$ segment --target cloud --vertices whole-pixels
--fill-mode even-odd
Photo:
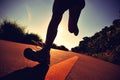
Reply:
[[[29,6],[27,5],[26,4],[26,9],[28,21],[31,21],[32,19],[31,11]]]

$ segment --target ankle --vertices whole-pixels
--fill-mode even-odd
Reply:
[[[44,48],[46,47],[42,48],[42,51],[48,53],[50,52],[50,48]]]

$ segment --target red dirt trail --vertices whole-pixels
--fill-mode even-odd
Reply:
[[[73,53],[75,52],[70,52],[59,50],[52,49],[50,53],[51,53],[51,61],[50,68],[46,77],[46,80],[52,80],[47,78],[49,78],[53,76],[58,76],[63,75],[64,72],[65,74],[65,76],[59,80],[120,80],[120,66],[97,59],[87,56],[81,54]],[[25,44],[18,43],[12,42],[1,40],[0,41],[0,77],[7,75],[7,74],[20,69],[27,67],[32,67],[38,64],[37,62],[34,62],[27,59],[23,56],[23,53],[24,49],[29,47],[33,49],[37,49],[36,46]],[[69,67],[64,67],[67,65],[72,65]],[[74,57],[75,55],[77,58],[78,59],[73,59]],[[60,75],[55,74],[51,74],[53,73],[57,73]],[[57,80],[59,79],[51,79],[53,80]],[[53,70],[52,68],[53,66]],[[55,68],[57,69],[54,69]],[[56,71],[58,72],[55,72]]]

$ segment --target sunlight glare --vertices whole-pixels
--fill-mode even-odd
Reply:
[[[58,27],[58,35],[60,33],[61,35],[64,31],[64,26],[60,25]]]

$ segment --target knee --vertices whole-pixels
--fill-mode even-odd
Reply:
[[[63,14],[62,12],[53,12],[52,18],[56,18],[54,19],[58,20],[62,18]]]
[[[81,5],[80,6],[82,10],[85,6],[85,0],[81,0]]]
[[[57,26],[60,22],[62,18],[62,14],[53,13],[52,17],[51,22],[52,25],[56,25]]]
[[[57,26],[49,26],[48,28],[48,32],[52,33],[56,33],[58,28]]]

